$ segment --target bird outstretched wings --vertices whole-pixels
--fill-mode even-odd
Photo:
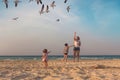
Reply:
[[[70,6],[66,6],[68,7],[66,8],[68,13],[70,10]]]
[[[56,6],[55,3],[55,1],[53,1],[50,6],[53,8]]]
[[[17,17],[16,17],[11,20],[17,20],[19,18]]]

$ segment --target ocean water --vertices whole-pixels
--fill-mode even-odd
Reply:
[[[0,56],[0,60],[40,60],[41,58],[41,56],[39,55],[37,56]],[[87,59],[120,59],[120,55],[82,55],[81,54],[80,59],[84,59],[82,60]],[[49,60],[58,60],[63,58],[63,55],[50,55],[48,56]],[[69,54],[68,59],[73,59],[73,57],[74,56],[70,55]]]

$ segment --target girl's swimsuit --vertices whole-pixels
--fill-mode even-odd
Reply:
[[[48,53],[43,53],[44,57],[43,56],[42,61],[48,61]]]

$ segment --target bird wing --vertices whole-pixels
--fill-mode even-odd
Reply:
[[[40,0],[39,1],[42,5],[42,0]]]
[[[46,11],[48,14],[49,10],[49,6],[47,5]]]
[[[39,0],[35,0],[37,1],[37,4],[39,4]]]
[[[47,10],[49,10],[49,6],[47,4]]]
[[[15,6],[16,8],[18,3],[16,2],[15,2]]]
[[[63,2],[66,3],[68,1],[66,0]]]
[[[7,9],[8,7],[8,3],[5,3],[6,7]]]
[[[3,0],[4,4],[5,3],[7,9],[8,7],[8,0]]]
[[[44,9],[44,5],[43,3],[41,11],[45,10]]]
[[[54,6],[55,2],[55,1],[53,1],[52,3]]]
[[[15,7],[17,7],[18,3],[22,1],[16,0],[13,2],[15,3]]]
[[[41,9],[40,14],[42,14],[44,9],[44,4],[43,4]]]

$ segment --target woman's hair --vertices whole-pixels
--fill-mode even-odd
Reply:
[[[77,36],[77,40],[80,40],[80,38],[81,37]]]
[[[47,49],[45,49],[44,48],[43,53],[47,53]]]
[[[68,46],[68,43],[63,44],[66,46]]]

